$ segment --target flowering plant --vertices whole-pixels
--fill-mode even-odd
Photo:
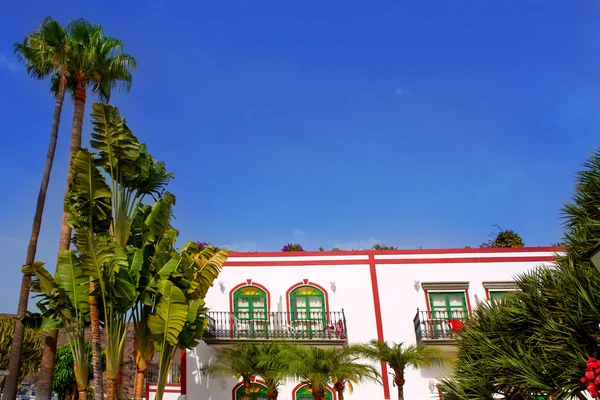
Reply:
[[[594,399],[600,398],[600,395],[598,389],[598,385],[600,385],[600,361],[599,361],[592,357],[590,357],[587,361],[585,374],[580,380],[582,384],[587,384],[586,389]]]
[[[300,244],[296,243],[290,243],[286,245],[280,250],[283,252],[303,252],[304,250]]]

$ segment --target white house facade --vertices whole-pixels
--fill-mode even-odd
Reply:
[[[201,367],[214,361],[219,349],[241,342],[284,340],[321,346],[341,346],[375,339],[398,343],[435,345],[450,353],[456,350],[454,333],[466,320],[469,314],[477,305],[515,289],[513,278],[540,265],[552,263],[556,249],[551,247],[508,249],[457,249],[280,253],[231,253],[217,281],[206,297],[210,320],[203,343],[193,350],[183,351],[181,357],[181,383],[170,385],[168,397],[184,394],[195,400],[236,400],[243,395],[243,389],[233,377],[229,380],[208,378],[200,374]],[[405,397],[411,399],[439,399],[436,383],[451,370],[444,368],[406,371]],[[377,365],[383,378],[383,385],[367,382],[355,386],[353,394],[345,393],[348,399],[367,400],[396,398],[396,392],[386,365]],[[280,388],[279,400],[305,400],[313,398],[299,382],[288,382]],[[256,380],[253,400],[267,400],[261,382]],[[333,391],[328,397],[335,400]]]

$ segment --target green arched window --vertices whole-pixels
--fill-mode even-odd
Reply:
[[[327,324],[327,313],[324,292],[315,287],[306,285],[295,288],[290,294],[291,325],[294,332],[297,336],[310,338],[317,337],[324,335],[324,330]]]
[[[309,388],[306,385],[302,387],[296,392],[296,400],[314,400],[314,398]],[[326,387],[325,394],[325,399],[329,400],[333,400],[333,393],[327,388]]]
[[[255,286],[244,286],[233,293],[233,308],[234,312],[233,319],[236,337],[266,337],[268,328],[268,313],[267,296],[265,291]]]
[[[250,399],[253,400],[270,400],[267,396],[267,389],[264,385],[254,383],[252,386],[252,393]],[[238,400],[242,399],[246,400],[245,388],[242,384],[238,389],[236,389],[235,395],[235,399]]]

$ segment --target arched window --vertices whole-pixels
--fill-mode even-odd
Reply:
[[[305,385],[298,389],[295,393],[295,400],[314,400],[314,398],[310,390],[307,385]],[[334,398],[332,391],[328,388],[326,388],[325,391],[325,399],[328,400],[333,400]]]
[[[324,292],[315,286],[303,285],[293,289],[289,294],[291,324],[295,335],[298,337],[306,337],[310,338],[324,336],[324,330],[328,323],[325,296]]]
[[[233,294],[233,317],[234,329],[236,337],[249,338],[266,337],[268,333],[268,319],[267,296],[265,291],[258,287],[257,286],[244,286],[236,290]]]
[[[270,400],[267,396],[267,388],[263,385],[259,383],[252,383],[252,392],[250,398],[252,400]],[[235,400],[246,400],[246,393],[244,385],[240,383],[240,385],[235,391]]]

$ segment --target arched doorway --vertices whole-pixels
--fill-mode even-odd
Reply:
[[[308,386],[305,385],[295,389],[292,396],[293,400],[315,400]],[[325,391],[325,400],[334,400],[334,395],[331,389],[328,386]]]
[[[254,382],[252,386],[251,400],[270,400],[267,396],[267,388],[263,384]],[[233,400],[246,399],[246,393],[244,385],[240,382],[234,392],[234,396]]]

